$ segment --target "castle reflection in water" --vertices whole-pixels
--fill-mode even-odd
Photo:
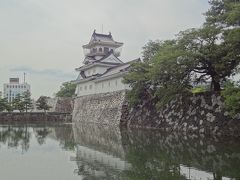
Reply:
[[[18,125],[11,125],[7,124],[0,127],[0,151],[2,146],[7,146],[9,149],[16,148],[27,154],[31,147],[34,140],[41,146],[46,145],[49,140],[56,141],[60,150],[73,152],[68,156],[68,162],[75,164],[76,168],[69,170],[73,176],[83,177],[82,179],[175,179],[190,179],[203,180],[212,179],[216,180],[225,179],[240,179],[240,142],[236,139],[220,137],[207,137],[192,135],[176,134],[174,133],[168,134],[154,130],[131,130],[88,124],[45,125],[30,125],[26,126]]]

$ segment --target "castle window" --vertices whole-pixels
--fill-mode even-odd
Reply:
[[[89,89],[92,89],[92,85],[89,85]]]
[[[84,89],[87,90],[87,86],[85,86]]]
[[[99,48],[99,52],[102,52],[102,48]]]
[[[109,88],[110,86],[110,81],[108,84]]]
[[[118,83],[116,79],[115,83],[116,87]]]
[[[108,47],[104,47],[104,53],[108,53],[109,52],[109,48]]]
[[[79,91],[82,91],[82,87],[79,87]]]

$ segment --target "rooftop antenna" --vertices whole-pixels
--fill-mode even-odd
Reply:
[[[25,79],[26,73],[24,71],[24,82],[25,84]]]

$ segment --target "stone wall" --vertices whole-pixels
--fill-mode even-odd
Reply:
[[[229,135],[240,136],[240,120],[239,115],[234,118],[231,117],[224,107],[224,103],[220,94],[212,93],[207,93],[197,94],[190,96],[178,96],[167,105],[160,109],[156,109],[154,102],[147,100],[143,100],[143,103],[135,108],[129,109],[125,100],[125,90],[116,92],[92,95],[84,96],[75,98],[74,103],[73,116],[73,122],[90,123],[112,126],[121,126],[141,128],[147,128],[162,129],[166,131],[182,132],[206,134]]]
[[[223,135],[229,135],[240,136],[240,119],[238,118],[232,119],[229,114],[224,107],[223,98],[218,94],[205,93],[201,94],[183,97],[184,96],[179,96],[173,100],[168,104],[160,110],[157,110],[152,102],[147,100],[143,101],[142,105],[137,107],[133,108],[129,111],[125,108],[124,116],[122,116],[121,124],[128,127],[149,128],[163,129],[167,131],[181,131],[179,132],[198,133],[212,134]]]
[[[17,113],[13,112],[15,113],[0,113],[0,123],[35,123],[52,122],[56,123],[55,122],[59,123],[66,122],[71,122],[72,119],[70,114],[68,113],[46,113],[48,114],[38,112],[24,113]]]
[[[48,101],[48,105],[52,107],[49,111],[51,112],[68,113],[72,113],[73,109],[73,100],[72,98],[64,97],[57,97],[55,98],[49,98]]]
[[[118,91],[116,92],[115,92],[100,94],[84,96],[79,97],[75,98],[74,103],[74,109],[72,114],[73,116],[73,122],[95,123],[97,124],[114,126],[118,126],[120,125],[120,121],[122,114],[122,108],[125,98],[125,91]]]

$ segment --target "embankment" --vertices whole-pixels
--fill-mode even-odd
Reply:
[[[20,113],[17,113],[13,112],[15,113],[0,113],[0,123],[43,123],[47,122],[58,123],[64,123],[71,122],[72,119],[70,114],[68,113],[45,113],[47,114],[40,112]]]
[[[117,91],[119,92],[115,92],[100,94],[84,96],[79,97],[75,98],[74,103],[74,107],[72,115],[73,117],[73,122],[89,123],[93,123],[97,124],[115,126],[119,126],[122,114],[122,108],[125,101],[125,91]]]
[[[202,134],[209,134],[233,136],[240,136],[240,117],[232,118],[224,107],[224,103],[221,95],[214,93],[209,93],[197,94],[190,96],[178,96],[169,103],[160,109],[156,109],[154,102],[142,99],[142,104],[133,108],[129,108],[127,105],[124,91],[84,96],[75,98],[74,104],[73,117],[73,122],[91,123],[114,126],[123,126],[127,127],[161,129],[170,132],[182,132]]]
[[[168,104],[160,109],[156,109],[155,104],[152,102],[144,99],[142,105],[131,109],[127,113],[127,110],[124,115],[125,119],[122,119],[122,125],[129,127],[162,129],[166,131],[181,132],[195,133],[206,134],[227,135],[234,136],[240,136],[240,120],[238,115],[236,118],[232,118],[224,107],[224,103],[222,97],[218,94],[206,93],[189,96],[178,96]]]
[[[50,110],[48,111],[52,112],[67,113],[72,113],[73,109],[73,99],[68,97],[57,97],[55,98],[49,98],[48,101],[48,105],[51,106]]]

